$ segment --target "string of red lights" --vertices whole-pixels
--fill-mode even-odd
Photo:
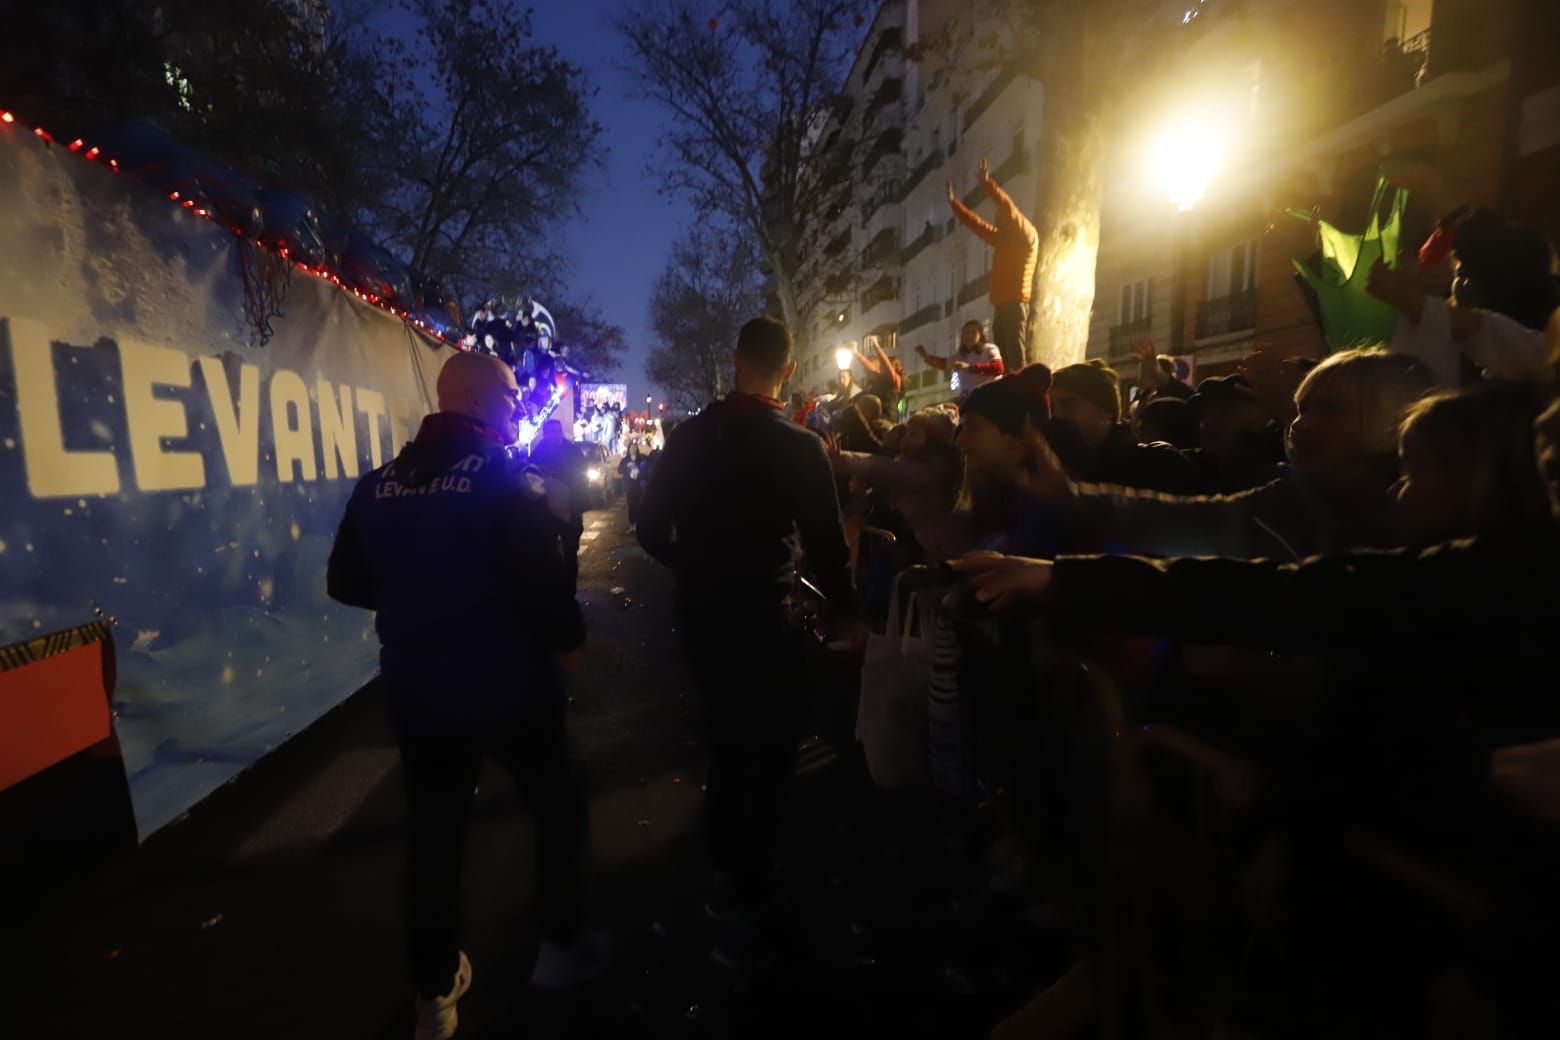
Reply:
[[[331,283],[340,289],[416,327],[435,340],[462,350],[470,349],[457,338],[453,338],[419,319],[408,310],[397,306],[374,294],[366,293],[347,284],[333,271],[323,265],[311,265],[292,259],[284,245],[273,252],[298,270]],[[69,151],[89,161],[105,165],[116,174],[121,172],[117,159],[102,154],[101,149],[95,146],[87,148],[84,139],[77,137],[66,146]],[[196,204],[194,200],[182,197],[179,191],[169,192],[168,199],[198,216],[223,226],[209,210]],[[10,110],[0,109],[0,128],[15,125],[27,128]],[[43,126],[29,127],[34,135],[48,144],[55,144],[55,138]],[[265,244],[246,238],[242,229],[234,226],[224,226],[227,231],[259,248],[268,248]]]

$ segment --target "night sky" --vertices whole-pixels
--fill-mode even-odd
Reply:
[[[625,63],[621,42],[609,24],[610,15],[623,0],[543,0],[535,6],[536,42],[556,45],[564,57],[583,67],[599,92],[592,109],[604,129],[602,141],[607,148],[605,170],[590,177],[580,217],[560,224],[562,252],[574,259],[569,281],[578,296],[592,294],[605,318],[625,328],[630,348],[616,379],[628,382],[631,403],[652,391],[641,367],[649,349],[647,306],[651,290],[675,238],[693,212],[683,200],[669,200],[658,193],[656,179],[645,171],[654,154],[663,119],[658,107],[630,98],[632,82],[618,67]]]

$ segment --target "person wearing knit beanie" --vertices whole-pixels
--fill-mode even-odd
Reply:
[[[1058,419],[1071,421],[1087,443],[1096,444],[1102,442],[1121,417],[1119,379],[1114,370],[1100,360],[1066,366],[1053,372],[1050,396],[1053,415]]]

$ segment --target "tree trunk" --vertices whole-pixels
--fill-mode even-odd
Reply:
[[[782,308],[782,318],[791,334],[793,342],[793,352],[800,353],[810,340],[810,329],[798,306],[794,275],[775,252],[766,247],[764,252],[774,279],[776,293]]]
[[[1026,358],[1056,368],[1085,360],[1095,288],[1096,263],[1099,244],[1104,138],[1099,117],[1047,94],[1046,121],[1038,148],[1039,181],[1034,217],[1039,239],[1038,259],[1031,303],[1031,338],[1025,349]]]

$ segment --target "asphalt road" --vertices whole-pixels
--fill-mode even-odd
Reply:
[[[852,692],[845,672],[819,678],[814,691],[816,734],[804,740],[791,816],[782,967],[760,978],[737,978],[708,959],[713,936],[700,911],[708,874],[699,827],[702,765],[697,713],[676,651],[670,578],[634,545],[621,507],[589,516],[581,560],[581,596],[590,630],[587,662],[573,680],[571,727],[591,788],[590,923],[611,933],[619,954],[610,977],[575,998],[542,1000],[524,989],[535,952],[529,822],[507,779],[491,768],[481,780],[466,857],[466,947],[474,966],[474,987],[461,1006],[461,1037],[977,1036],[1061,969],[1055,944],[1023,923],[1022,910],[986,894],[966,856],[953,854],[931,805],[888,800],[865,784],[848,736]],[[0,1006],[0,1038],[401,1038],[410,1036],[410,1002],[400,930],[401,806],[397,758],[376,692],[370,687],[98,876],[37,896],[34,924],[12,925],[4,942],[23,967],[8,981],[18,994]]]

